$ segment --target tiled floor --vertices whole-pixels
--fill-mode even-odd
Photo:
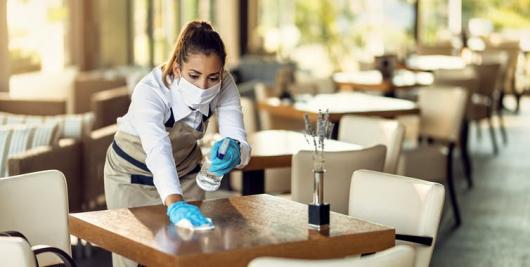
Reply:
[[[471,140],[470,146],[474,165],[475,188],[468,190],[457,158],[455,168],[463,219],[462,227],[452,230],[453,221],[451,209],[446,209],[442,222],[439,238],[433,257],[431,265],[435,267],[464,267],[482,266],[486,267],[509,266],[517,267],[530,266],[530,98],[526,98],[523,103],[521,113],[517,115],[506,114],[506,122],[508,129],[508,144],[503,145],[500,138],[500,133],[497,137],[500,145],[499,155],[494,156],[492,152],[491,141],[487,128],[482,128],[482,139],[477,139],[476,128],[472,127],[470,134]],[[79,266],[111,266],[109,254],[101,249],[94,249],[90,259],[78,259]]]

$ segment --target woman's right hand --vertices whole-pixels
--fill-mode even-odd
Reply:
[[[204,225],[210,223],[202,213],[198,207],[187,203],[184,201],[177,201],[168,206],[167,211],[167,215],[171,223],[175,224],[179,223],[182,219],[186,219],[190,221],[190,222],[194,227]]]

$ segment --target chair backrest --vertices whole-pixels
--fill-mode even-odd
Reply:
[[[405,234],[427,236],[433,237],[433,245],[427,247],[417,246],[416,251],[416,267],[429,266],[436,238],[445,196],[444,187],[440,184],[407,177],[365,170],[361,170],[353,173],[351,180],[349,207],[349,215],[355,217],[390,226],[395,228],[397,234]]]
[[[281,116],[274,116],[267,111],[263,110],[258,110],[259,126],[258,128],[261,130],[267,130],[276,129],[287,130],[300,131],[304,129],[304,123],[303,119],[299,119],[285,118]],[[273,87],[266,85],[262,83],[255,84],[254,90],[255,98],[257,102],[264,101],[271,97],[278,97],[279,93],[277,89]]]
[[[253,100],[249,98],[245,97],[241,97],[241,104],[245,129],[247,133],[248,134],[255,133],[257,130],[256,114],[255,107]]]
[[[60,172],[56,170],[44,171],[8,177],[0,179],[0,227],[0,231],[7,231],[11,230],[20,232],[26,236],[32,245],[47,245],[59,248],[71,255],[70,239],[67,220],[68,208],[67,187],[64,175]],[[52,255],[38,255],[40,265],[49,265],[61,263],[60,259]]]
[[[387,150],[384,168],[384,172],[389,173],[396,173],[397,166],[405,131],[404,126],[395,120],[389,120],[378,118],[355,116],[350,115],[341,117],[338,136],[338,140],[345,142],[354,143],[367,147],[379,144],[385,145]]]
[[[492,99],[494,96],[495,89],[498,88],[499,74],[501,70],[501,65],[498,63],[485,63],[474,66],[476,73],[478,77],[478,87],[474,93],[481,94],[479,95],[485,96]]]
[[[478,75],[473,67],[467,67],[461,70],[449,70],[443,69],[434,71],[433,75],[434,77],[433,85],[437,87],[461,87],[466,89],[470,92],[475,92],[478,85]]]
[[[326,171],[324,178],[324,201],[331,204],[331,210],[345,214],[348,212],[348,199],[351,174],[354,171],[360,169],[366,169],[382,171],[384,167],[386,148],[382,145],[375,146],[355,151],[324,152]],[[312,203],[313,183],[313,174],[312,170],[313,162],[313,151],[300,151],[292,157],[291,194],[291,199],[303,203]]]
[[[420,135],[451,142],[457,142],[459,137],[460,129],[465,112],[468,99],[468,95],[467,90],[457,87],[449,88],[430,87],[419,90],[418,104],[421,111],[420,118]]]
[[[360,257],[349,257],[332,259],[314,260],[291,259],[287,258],[263,257],[256,258],[249,263],[248,267],[412,267],[414,263],[414,251],[410,246],[399,245],[391,248],[371,255]]]
[[[0,237],[0,266],[8,266],[29,267],[33,267],[36,265],[34,255],[28,243],[23,239],[19,237]]]
[[[481,58],[481,64],[487,64],[496,63],[500,65],[500,67],[497,79],[496,89],[500,91],[505,87],[505,85],[507,74],[509,60],[509,56],[508,52],[504,51],[490,51],[486,50],[480,54]]]
[[[131,101],[129,93],[129,89],[125,86],[112,89],[110,89],[98,92],[92,95],[90,100],[91,110],[94,114],[94,120],[93,129],[98,129],[110,125],[115,124],[118,117],[120,117],[126,114],[130,105]]]

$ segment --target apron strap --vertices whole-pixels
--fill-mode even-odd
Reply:
[[[142,162],[135,159],[129,155],[119,147],[115,141],[113,139],[112,147],[117,154],[124,159],[133,165],[147,172],[150,172],[145,163]]]
[[[165,123],[165,127],[170,128],[172,128],[173,127],[175,122],[174,115],[171,107],[170,110],[170,117]]]
[[[147,172],[150,172],[145,164],[135,159],[129,155],[119,147],[113,139],[112,148],[119,156],[133,165]],[[135,174],[131,174],[131,184],[138,184],[154,186],[153,177],[151,176],[147,176]],[[201,164],[197,164],[193,170],[186,174],[187,175],[194,173],[198,173],[201,168]]]

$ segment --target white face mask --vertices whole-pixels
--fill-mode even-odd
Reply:
[[[221,87],[221,81],[207,89],[202,89],[196,86],[188,81],[184,78],[180,77],[177,82],[172,84],[176,84],[178,90],[183,98],[185,104],[194,109],[198,109],[202,105],[207,104],[215,98],[219,92]]]

